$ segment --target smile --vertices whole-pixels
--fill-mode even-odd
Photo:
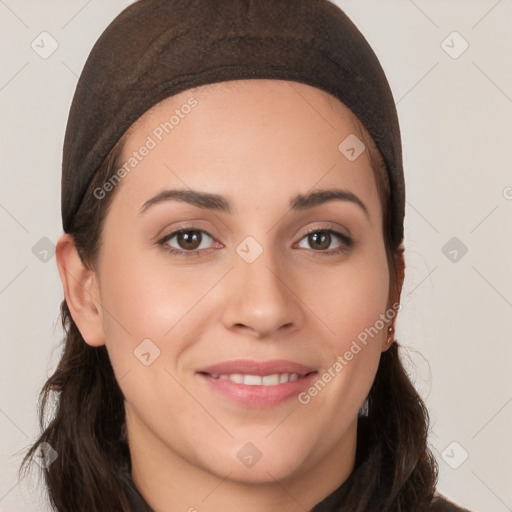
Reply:
[[[226,403],[247,408],[266,408],[275,407],[285,403],[296,397],[310,385],[318,372],[313,368],[296,362],[285,360],[260,361],[244,360],[232,360],[197,369],[196,374],[205,385],[204,393],[208,395],[213,392],[212,398],[219,397]]]
[[[263,376],[258,375],[242,374],[224,374],[220,375],[212,374],[207,374],[214,379],[229,380],[234,383],[241,384],[248,386],[274,386],[276,385],[295,381],[302,377],[295,373],[289,373],[275,374]]]

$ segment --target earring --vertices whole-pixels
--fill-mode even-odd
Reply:
[[[389,338],[388,336],[387,344],[390,345],[395,341],[391,335]],[[393,326],[389,326],[387,332],[388,330],[388,334],[390,334],[394,333],[395,330],[394,330]]]

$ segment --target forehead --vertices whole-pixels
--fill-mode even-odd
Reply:
[[[348,137],[363,138],[357,118],[346,106],[323,90],[301,83],[278,80],[253,79],[209,84],[184,91],[157,104],[143,115],[128,131],[121,158],[125,162],[151,138],[155,147],[137,166],[137,171],[124,181],[121,188],[129,188],[131,199],[138,203],[142,193],[149,194],[151,189],[181,186],[232,195],[232,204],[249,199],[261,201],[281,196],[287,204],[289,198],[306,192],[318,183],[318,189],[342,185],[358,195],[366,195],[366,201],[371,203],[377,198],[373,173],[368,155],[364,151],[356,161],[349,161],[338,147]]]

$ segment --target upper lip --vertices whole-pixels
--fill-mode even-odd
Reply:
[[[219,363],[198,369],[197,373],[206,373],[215,375],[232,374],[241,374],[265,376],[274,374],[295,373],[301,375],[305,375],[315,371],[315,369],[302,364],[287,360],[279,360],[259,361],[244,359],[238,359]]]

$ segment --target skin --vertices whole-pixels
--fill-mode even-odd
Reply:
[[[94,269],[84,267],[69,236],[64,234],[57,245],[57,260],[67,302],[86,343],[96,347],[106,344],[118,382],[126,398],[127,430],[132,459],[134,482],[156,512],[172,510],[228,511],[308,510],[341,484],[352,471],[355,458],[357,414],[371,387],[382,351],[388,348],[385,327],[305,406],[294,398],[271,409],[246,408],[232,403],[210,390],[195,372],[198,368],[230,359],[287,359],[311,366],[321,375],[349,348],[352,341],[391,307],[393,300],[382,232],[382,211],[367,150],[352,163],[337,148],[349,134],[360,134],[352,114],[343,104],[318,89],[300,83],[271,80],[246,80],[185,91],[164,101],[145,113],[131,128],[122,155],[123,162],[145,142],[154,129],[193,95],[199,103],[118,185],[104,225],[99,261]],[[178,201],[161,202],[140,213],[145,202],[166,188],[191,189],[223,195],[232,205],[232,213],[211,211]],[[315,189],[347,189],[365,204],[368,214],[352,201],[330,201],[304,211],[290,211],[289,199]],[[176,236],[163,245],[157,241],[183,227],[206,232],[192,257],[168,253],[168,247],[185,250]],[[326,248],[306,235],[309,228],[333,229],[354,239],[351,248],[333,234]],[[147,367],[133,355],[138,345],[148,337],[160,349],[160,356]],[[254,238],[264,251],[250,264],[235,251],[248,235]],[[253,467],[245,467],[236,454],[247,442],[253,443],[263,455]]]

